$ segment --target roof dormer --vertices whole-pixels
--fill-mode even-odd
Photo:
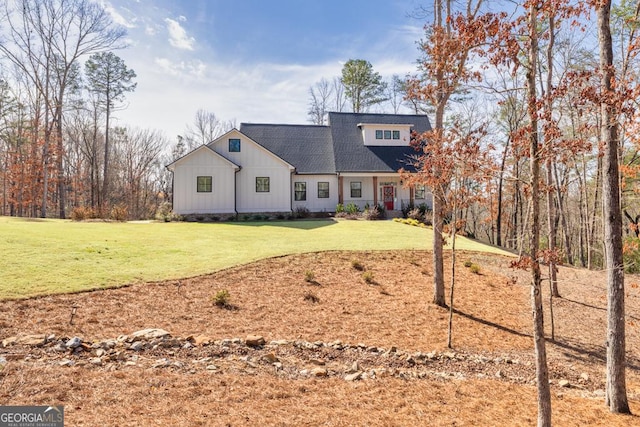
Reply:
[[[359,123],[357,127],[361,128],[364,145],[373,146],[409,146],[410,144],[411,128],[415,125],[411,124],[388,124],[366,123]]]

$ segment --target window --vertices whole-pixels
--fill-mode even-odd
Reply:
[[[425,186],[423,185],[416,185],[415,190],[415,198],[418,199],[425,199]]]
[[[400,131],[398,130],[394,130],[392,136],[393,139],[395,140],[399,140],[400,138]]]
[[[381,130],[376,130],[375,133],[375,138],[378,139],[383,139],[383,131]]]
[[[229,139],[229,152],[240,152],[241,150],[241,140],[239,139]]]
[[[306,191],[306,182],[295,182],[295,191],[294,200],[297,201],[305,201],[307,200]]]
[[[329,182],[318,182],[318,198],[329,198]]]
[[[269,192],[270,190],[270,178],[268,177],[256,177],[256,192]]]
[[[362,183],[360,182],[351,182],[350,184],[351,198],[361,198],[362,196]]]
[[[212,176],[197,176],[197,192],[212,192]]]
[[[384,133],[384,139],[391,139],[391,136],[392,134],[390,130],[385,130]]]

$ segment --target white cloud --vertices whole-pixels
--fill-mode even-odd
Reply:
[[[145,28],[145,34],[151,36],[155,36],[157,32],[155,28],[154,27],[150,25],[146,25]]]
[[[195,38],[188,36],[186,31],[178,21],[169,18],[165,18],[165,22],[167,25],[167,29],[169,33],[169,43],[174,47],[185,50],[194,50],[193,46],[195,42]],[[179,19],[184,21],[187,19]]]
[[[117,10],[114,7],[109,1],[104,1],[100,3],[105,10],[111,17],[115,23],[123,26],[130,29],[136,27],[136,20],[135,15],[130,21],[126,18]],[[130,12],[127,8],[121,8],[126,12]]]
[[[183,78],[193,78],[200,79],[204,77],[207,67],[203,62],[198,60],[174,62],[167,58],[155,58],[154,61],[160,71],[171,76]]]

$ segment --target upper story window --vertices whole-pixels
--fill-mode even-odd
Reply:
[[[256,192],[270,192],[270,178],[268,177],[256,177]]]
[[[361,130],[364,145],[381,146],[409,146],[411,139],[411,129],[415,126],[410,123],[360,123],[356,126]]]
[[[241,140],[236,138],[230,138],[229,141],[229,152],[240,152],[241,150]]]
[[[197,176],[197,192],[212,192],[212,176]]]

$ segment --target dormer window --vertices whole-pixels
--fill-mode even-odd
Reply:
[[[359,123],[357,127],[361,128],[364,145],[379,146],[409,146],[411,138],[411,128],[415,125],[408,123],[395,123],[391,124],[379,123]]]

